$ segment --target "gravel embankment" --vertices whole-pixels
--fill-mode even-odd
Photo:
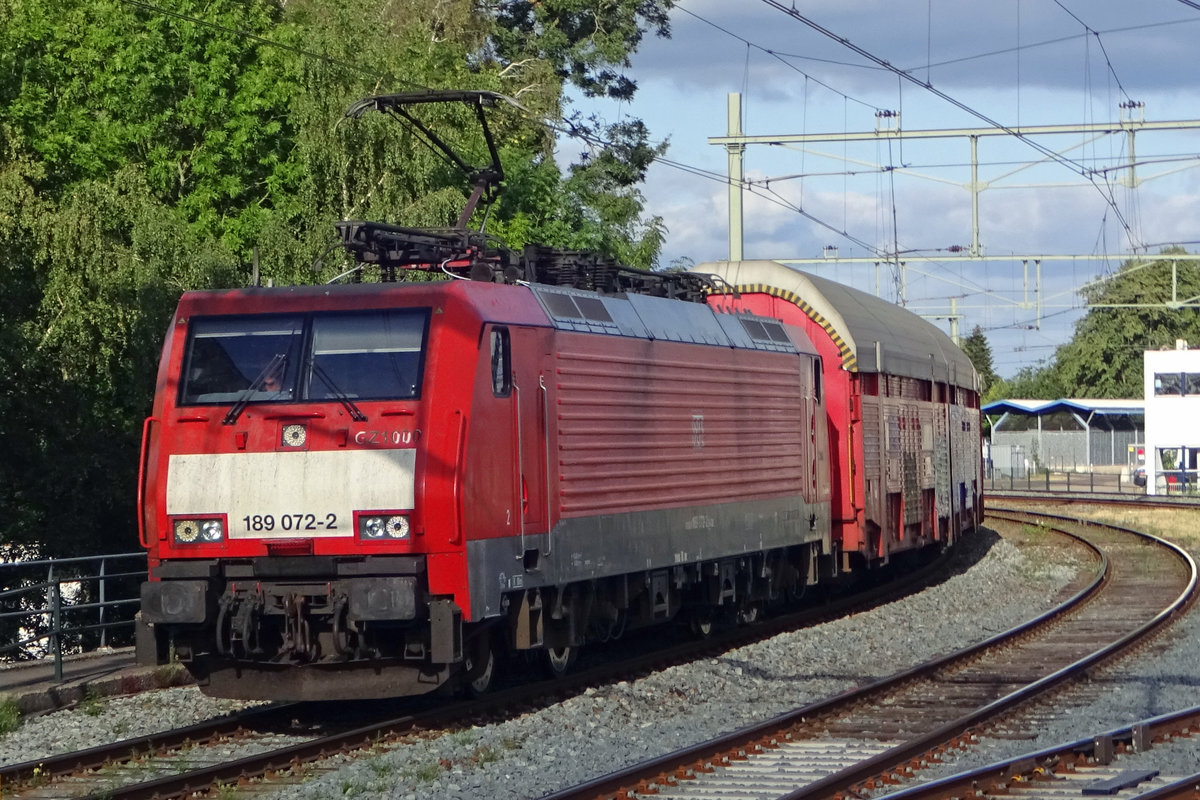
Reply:
[[[333,759],[306,785],[281,788],[279,798],[361,797],[403,799],[534,798],[642,760],[742,727],[990,636],[1040,612],[1075,574],[1075,566],[1050,566],[1032,561],[1013,545],[986,532],[965,542],[956,555],[956,574],[936,586],[890,605],[734,650],[717,658],[669,668],[640,680],[597,687],[571,699],[508,721],[475,727],[367,757]],[[237,704],[207,699],[190,687],[103,701],[95,717],[77,709],[32,719],[0,741],[0,763],[10,763],[92,744],[114,736],[133,736],[226,712]],[[1192,666],[1200,656],[1200,619],[1190,619],[1170,636],[1170,658],[1140,659],[1131,669],[1130,687],[1103,693],[1125,699],[1106,703],[1098,697],[1093,730],[1121,725],[1195,702]],[[1072,714],[1066,736],[1047,731],[1046,744],[1082,736],[1080,720]],[[1002,743],[1024,753],[1042,745],[1027,740]],[[1001,758],[997,748],[979,764]],[[1192,653],[1178,652],[1182,642]]]

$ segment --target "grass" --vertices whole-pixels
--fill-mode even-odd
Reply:
[[[1024,524],[1021,530],[1025,538],[1031,541],[1045,540],[1047,530],[1045,526],[1040,525]]]
[[[100,715],[103,710],[103,702],[104,696],[95,686],[89,685],[84,688],[83,698],[80,703],[80,708],[86,715],[95,717]]]
[[[472,757],[472,760],[479,764],[486,764],[495,762],[501,759],[501,754],[494,749],[489,747],[483,747],[478,749]]]
[[[16,730],[20,725],[21,715],[19,707],[13,698],[4,698],[0,703],[0,735],[9,733]]]
[[[429,783],[435,781],[441,774],[444,768],[439,762],[430,762],[423,764],[406,765],[399,774],[401,778],[412,781],[416,783]]]
[[[1200,510],[1186,509],[1146,509],[1124,510],[1102,507],[1096,507],[1089,509],[1080,509],[1076,513],[1089,518],[1120,525],[1153,534],[1193,551],[1200,549]]]
[[[474,743],[477,737],[476,733],[470,729],[463,729],[449,734],[450,741],[456,745],[464,747]]]
[[[173,686],[182,683],[187,676],[186,669],[178,662],[173,661],[164,665],[157,667],[154,671],[154,677],[155,685],[160,687]]]

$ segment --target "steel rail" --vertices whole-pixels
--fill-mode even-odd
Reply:
[[[1185,551],[1159,538],[1117,526],[1102,526],[1107,528],[1137,535],[1160,544],[1186,565],[1189,575],[1185,589],[1151,619],[1117,640],[1073,663],[936,729],[841,771],[785,795],[786,800],[815,800],[838,795],[881,775],[946,741],[966,735],[979,722],[999,714],[1109,657],[1156,628],[1187,605],[1195,595],[1197,577],[1195,563]],[[821,703],[811,705],[769,721],[602,777],[582,785],[547,796],[547,800],[577,800],[581,798],[607,797],[661,780],[663,775],[682,770],[682,765],[709,764],[720,754],[748,751],[759,743],[765,743],[797,723],[837,706],[860,700],[869,692],[880,691],[877,683],[860,690],[846,693]],[[1099,575],[1089,586],[1059,608],[967,650],[938,660],[939,665],[973,654],[1006,638],[1011,638],[1060,616],[1080,602],[1080,595],[1091,597],[1103,580]],[[895,683],[935,671],[938,667],[922,665],[887,681]],[[1025,518],[1051,519],[1050,515],[1020,509],[1011,511]],[[993,519],[1006,510],[988,510]]]
[[[1048,499],[1057,503],[1089,505],[1113,505],[1130,507],[1181,510],[1200,509],[1200,499],[1190,496],[1168,495],[1135,495],[1115,493],[1065,491],[1052,489],[1048,491],[1040,490],[999,490],[990,492],[985,498],[985,507],[989,507],[998,502],[1034,502],[1045,503]]]
[[[1108,528],[1130,533],[1157,543],[1173,553],[1187,565],[1190,575],[1184,590],[1164,609],[1151,619],[1110,644],[1030,684],[975,711],[851,768],[810,784],[784,796],[781,800],[812,800],[831,796],[922,754],[948,739],[965,734],[972,726],[1006,711],[1046,690],[1078,675],[1147,635],[1188,605],[1194,597],[1197,583],[1197,564],[1185,550],[1156,536],[1115,525],[1103,525]],[[1019,509],[1021,515],[1065,521],[1065,517]],[[1010,510],[997,508],[990,513],[995,517],[1000,511]]]
[[[1200,733],[1200,705],[1151,718],[1138,723],[998,761],[987,765],[893,792],[888,795],[889,800],[928,800],[982,794],[1018,779],[1027,779],[1038,770],[1045,770],[1091,758],[1094,763],[1109,764],[1113,754],[1121,747],[1143,753],[1153,739],[1177,736],[1192,736]],[[1138,795],[1137,800],[1163,800],[1192,793],[1200,782],[1200,773]],[[1102,754],[1101,748],[1110,750]]]
[[[122,787],[108,787],[87,797],[119,800],[130,798],[164,798],[185,796],[219,783],[244,780],[287,769],[301,762],[372,745],[381,738],[403,734],[416,728],[446,724],[531,702],[543,701],[547,694],[564,694],[635,673],[698,657],[772,636],[781,632],[891,600],[930,581],[944,567],[949,550],[922,567],[891,582],[834,601],[820,607],[786,614],[703,641],[695,641],[574,673],[557,680],[527,683],[466,701],[453,701],[436,709],[375,722],[355,729],[232,761]],[[5,768],[0,774],[3,785],[20,785],[36,776],[40,779],[69,774],[115,761],[126,761],[150,751],[169,750],[185,742],[195,743],[209,723],[202,723],[178,731],[126,740],[80,752],[31,761]]]
[[[13,787],[35,780],[43,780],[97,768],[118,760],[127,760],[138,754],[174,749],[234,734],[248,724],[263,724],[292,715],[300,704],[290,703],[246,709],[234,715],[222,717],[167,731],[120,740],[86,749],[0,767],[0,786]]]
[[[886,692],[912,680],[926,676],[958,661],[965,661],[986,650],[1013,640],[1063,615],[1089,598],[1102,586],[1108,572],[1108,563],[1106,555],[1092,544],[1070,534],[1065,534],[1090,549],[1097,557],[1097,568],[1091,581],[1072,596],[1043,614],[961,650],[915,666],[879,680],[840,693],[760,723],[742,728],[725,735],[658,757],[546,796],[543,800],[576,800],[611,797],[631,786],[649,783],[662,774],[674,772],[679,765],[710,762],[724,753],[750,750],[757,743],[771,738],[809,719]]]

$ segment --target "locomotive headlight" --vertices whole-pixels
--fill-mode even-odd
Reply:
[[[222,541],[224,537],[224,528],[222,519],[178,519],[173,522],[174,541],[179,544],[212,543]]]
[[[364,539],[373,540],[396,539],[407,539],[410,534],[410,526],[408,517],[401,515],[392,515],[390,516],[365,516],[360,518],[359,523],[360,536]]]
[[[194,520],[177,520],[174,524],[174,537],[177,542],[188,544],[196,542],[200,534],[200,525],[198,521]]]
[[[224,534],[222,521],[216,519],[202,521],[200,525],[200,536],[203,541],[208,542],[216,542],[223,539]]]
[[[281,434],[281,439],[283,446],[298,448],[305,445],[307,437],[306,427],[302,424],[289,424],[283,427]]]
[[[386,520],[382,517],[365,517],[360,520],[360,531],[363,538],[370,539],[382,539],[385,535],[385,528]]]

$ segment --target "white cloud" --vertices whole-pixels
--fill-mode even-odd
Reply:
[[[1200,198],[1200,169],[1184,162],[1139,166],[1137,190],[1120,184],[1127,172],[1098,173],[1097,181],[1112,180],[1111,203],[1082,177],[1084,170],[1120,166],[1130,147],[1125,135],[1038,137],[1038,145],[1061,154],[1058,164],[1026,143],[1007,137],[980,138],[980,239],[988,255],[1118,253],[1116,263],[1045,261],[1042,266],[1044,318],[1037,322],[1034,269],[1019,262],[932,263],[925,256],[971,243],[970,148],[966,138],[849,145],[827,143],[798,150],[754,144],[745,148],[745,172],[828,226],[824,227],[760,196],[744,197],[745,255],[754,258],[820,257],[824,245],[835,245],[843,258],[899,247],[907,262],[908,298],[934,309],[958,303],[964,333],[977,324],[987,329],[1003,375],[1053,354],[1081,313],[1074,289],[1103,269],[1115,269],[1132,236],[1139,243],[1200,240],[1195,209]],[[727,256],[726,152],[707,141],[726,132],[726,93],[742,92],[744,132],[751,135],[871,131],[877,109],[901,110],[904,130],[987,126],[987,122],[872,64],[764,3],[730,3],[725,0],[684,0],[673,14],[673,39],[646,39],[633,64],[640,93],[618,112],[644,119],[656,138],[671,137],[669,158],[716,174],[714,181],[659,164],[652,168],[645,189],[649,213],[661,215],[669,229],[663,263],[685,255],[699,262]],[[1005,126],[1108,122],[1119,119],[1118,104],[1128,98],[1144,101],[1146,120],[1188,119],[1200,108],[1200,90],[1192,63],[1200,15],[1171,0],[983,4],[949,0],[808,0],[797,6],[810,18]],[[1143,133],[1136,140],[1138,159],[1200,157],[1200,133]],[[877,271],[870,262],[862,267],[821,267],[833,276],[874,291]],[[894,270],[878,269],[882,293],[893,291]],[[710,21],[751,42],[753,47],[712,26]]]

